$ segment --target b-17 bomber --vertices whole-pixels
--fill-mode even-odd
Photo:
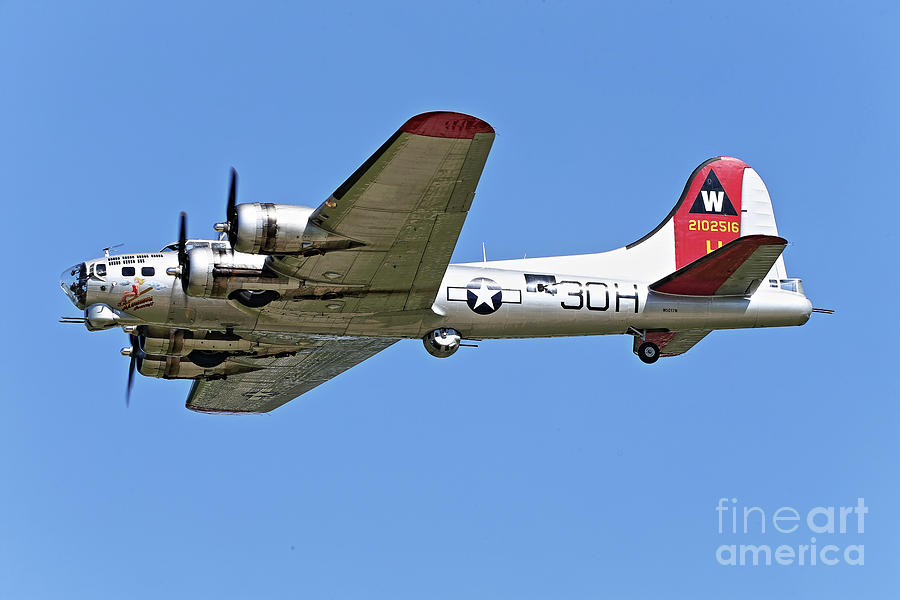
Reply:
[[[237,175],[232,171],[224,221],[215,225],[217,239],[188,239],[185,213],[181,214],[178,240],[155,252],[105,255],[65,269],[59,285],[84,316],[62,318],[64,322],[82,323],[91,331],[123,328],[131,343],[121,351],[129,359],[128,394],[136,371],[148,377],[194,380],[185,406],[205,413],[259,413],[271,411],[403,339],[420,339],[430,356],[449,357],[470,340],[618,334],[632,336],[632,350],[644,364],[685,353],[713,330],[804,325],[814,310],[799,279],[788,277],[782,255],[787,241],[778,234],[770,196],[757,172],[739,159],[724,157],[709,158],[693,171],[673,209],[653,231],[627,246],[603,253],[449,264],[495,136],[493,128],[481,119],[455,112],[428,112],[409,119],[317,208],[260,202],[237,204]]]

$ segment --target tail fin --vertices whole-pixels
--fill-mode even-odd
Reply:
[[[691,174],[677,203],[667,217],[650,233],[625,248],[643,253],[656,256],[656,266],[665,268],[660,262],[672,266],[666,272],[678,270],[740,237],[754,235],[778,236],[771,200],[768,191],[758,174],[744,162],[732,157],[715,157],[704,162]],[[768,276],[778,279],[786,277],[783,259],[779,256]]]

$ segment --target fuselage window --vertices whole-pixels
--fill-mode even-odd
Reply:
[[[106,275],[106,265],[104,264],[97,264],[96,267],[95,272],[98,277],[105,277]]]
[[[154,267],[142,267],[141,270],[141,275],[144,276],[152,276],[156,273]]]
[[[122,267],[122,275],[125,276],[134,276],[135,274],[135,268],[130,266],[126,266],[128,267]]]

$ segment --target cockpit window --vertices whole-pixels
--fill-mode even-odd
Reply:
[[[787,280],[781,280],[781,289],[793,292],[797,292],[797,281],[789,279]]]
[[[125,276],[134,276],[135,274],[135,268],[131,266],[125,266],[127,267],[122,267],[122,275]]]
[[[141,275],[144,276],[152,276],[156,273],[154,267],[146,267],[146,266],[141,268]]]
[[[802,280],[798,278],[790,278],[786,279],[780,279],[779,284],[780,289],[792,292],[796,292],[801,294],[805,294],[804,289],[802,284]]]

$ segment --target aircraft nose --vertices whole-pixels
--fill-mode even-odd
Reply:
[[[62,289],[72,302],[77,308],[83,310],[86,305],[87,279],[87,271],[85,263],[82,262],[64,270],[60,276],[60,285]]]

